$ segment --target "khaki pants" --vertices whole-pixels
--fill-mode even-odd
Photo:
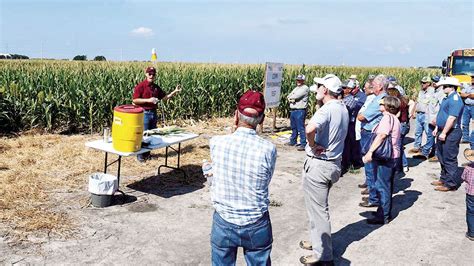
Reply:
[[[326,161],[314,158],[307,157],[304,164],[303,175],[303,183],[304,197],[310,224],[310,235],[314,254],[320,261],[329,261],[333,260],[333,253],[331,235],[331,229],[328,202],[328,196],[330,187],[339,180],[341,169],[341,160],[333,161]]]

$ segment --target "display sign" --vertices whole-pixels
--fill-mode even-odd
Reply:
[[[279,106],[280,100],[281,89],[283,72],[283,63],[266,63],[265,78],[264,96],[267,108],[274,108]]]

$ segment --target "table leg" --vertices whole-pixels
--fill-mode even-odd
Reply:
[[[164,165],[160,165],[157,170],[157,175],[161,174],[161,168],[163,167],[171,169],[173,169],[182,173],[185,179],[187,178],[187,173],[183,170],[180,167],[180,157],[181,147],[181,143],[178,144],[178,148],[177,150],[169,146],[166,147],[165,152],[165,163]],[[168,154],[169,156],[168,148],[170,148],[177,152],[178,156],[177,167],[173,167],[168,165]]]
[[[108,154],[109,153],[105,152],[105,156],[104,167],[104,173],[107,173],[107,168],[108,164],[107,163],[108,158]]]

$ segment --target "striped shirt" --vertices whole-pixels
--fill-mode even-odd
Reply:
[[[466,194],[473,195],[474,197],[474,163],[469,164],[471,165],[466,166],[463,172],[462,177],[462,178],[466,184],[465,191],[466,189]]]
[[[213,179],[211,189],[211,198],[213,206],[219,215],[227,222],[242,226],[256,222],[260,218],[268,211],[269,201],[268,187],[274,171],[277,154],[275,145],[257,135],[255,130],[246,128],[239,127],[233,134],[222,136],[215,136],[210,141],[210,150],[213,169]]]

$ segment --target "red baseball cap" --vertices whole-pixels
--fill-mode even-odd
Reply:
[[[151,74],[156,74],[156,69],[153,67],[147,67],[146,72],[146,73]]]
[[[243,94],[239,100],[238,107],[239,112],[244,115],[247,116],[252,117],[256,117],[260,116],[264,114],[265,108],[265,102],[263,94],[259,92],[251,90],[249,90]],[[256,110],[257,114],[244,111],[246,108],[250,108]]]

